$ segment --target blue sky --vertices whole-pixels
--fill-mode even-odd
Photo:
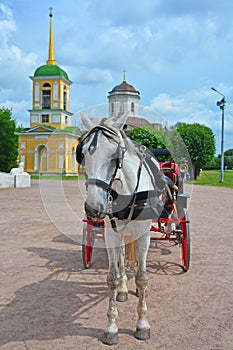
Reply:
[[[25,126],[29,124],[29,110],[31,106],[31,81],[28,76],[33,75],[36,68],[46,62],[48,51],[49,23],[49,7],[53,6],[53,29],[56,61],[59,66],[65,69],[73,83],[71,87],[71,112],[76,113],[96,105],[108,104],[107,93],[116,85],[122,82],[124,68],[128,82],[141,92],[141,105],[159,113],[171,125],[177,122],[200,123],[211,127],[216,136],[217,153],[220,153],[221,131],[221,111],[215,104],[222,97],[210,89],[212,85],[226,96],[227,103],[225,111],[225,150],[233,147],[233,0],[146,0],[142,1],[124,0],[42,0],[38,1],[26,0],[0,0],[0,105],[12,108],[14,118]]]

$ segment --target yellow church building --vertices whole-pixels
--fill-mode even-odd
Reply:
[[[33,174],[72,174],[74,175],[78,173],[78,167],[75,156],[76,149],[80,135],[80,129],[71,125],[70,98],[70,87],[72,83],[69,78],[67,73],[57,65],[54,55],[52,9],[50,9],[50,21],[49,42],[48,59],[45,65],[40,66],[35,70],[34,75],[30,77],[32,81],[32,109],[29,110],[30,114],[30,127],[17,134],[19,142],[19,162],[24,162],[24,168],[26,172]]]

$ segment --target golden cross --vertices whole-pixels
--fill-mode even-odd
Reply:
[[[123,78],[123,82],[126,82],[126,70],[124,68],[123,73],[124,73]]]
[[[53,16],[52,12],[53,8],[51,7],[49,8],[50,12],[49,16],[52,17]]]

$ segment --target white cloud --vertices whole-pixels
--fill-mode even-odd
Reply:
[[[37,58],[37,55],[34,53],[25,53],[22,49],[12,42],[14,39],[13,34],[17,29],[17,27],[13,15],[12,11],[7,7],[4,4],[0,3],[0,34],[1,38],[0,45],[0,53],[1,71],[5,73],[0,75],[0,83],[7,87],[12,85],[12,81],[18,82],[33,69]]]
[[[220,113],[218,109],[214,110],[214,107],[216,96],[213,95],[210,88],[204,88],[196,90],[192,90],[187,92],[181,96],[173,96],[164,93],[157,96],[151,101],[151,108],[157,110],[171,123],[181,122],[192,123],[196,122],[199,123],[204,124],[210,127],[215,126],[215,123],[218,123]]]
[[[30,91],[31,84],[29,80],[28,75],[34,70],[37,57],[36,53],[26,53],[19,47],[13,43],[14,39],[14,34],[17,30],[17,26],[14,19],[13,12],[6,6],[2,3],[0,3],[0,61],[1,65],[0,84],[0,101],[1,107],[4,106],[12,109],[12,113],[14,118],[24,123],[28,120],[27,109],[30,108],[31,100],[30,101],[31,89]],[[29,101],[24,101],[26,97]]]
[[[82,73],[83,75],[82,81],[84,81],[90,83],[95,83],[108,82],[112,82],[113,79],[112,78],[110,71],[106,69],[100,69],[96,68],[90,69],[90,70],[86,68]]]
[[[205,125],[211,128],[216,136],[216,145],[219,153],[220,137],[222,122],[222,112],[216,104],[216,102],[222,98],[220,95],[216,94],[207,87],[189,91],[181,96],[172,96],[166,93],[160,94],[153,98],[151,102],[150,108],[157,111],[162,115],[164,119],[168,121],[169,125],[173,125],[178,122],[182,122],[190,124],[197,123]],[[233,104],[227,102],[224,115],[225,135],[226,133],[225,144],[225,149],[232,148],[233,117]],[[226,95],[226,102],[233,92],[233,87],[228,86],[221,84],[215,88],[219,91]]]
[[[26,127],[29,126],[29,112],[27,112],[28,106],[29,106],[28,101],[24,101],[24,100],[17,102],[12,101],[14,100],[6,100],[2,102],[0,108],[4,106],[6,108],[8,108],[12,110],[12,117],[17,121],[17,125],[19,125],[23,124],[25,128]]]
[[[8,37],[12,32],[16,31],[16,25],[14,20],[12,11],[6,6],[2,3],[0,3],[0,35],[4,42],[7,36]]]
[[[232,0],[221,2],[210,0],[197,0],[193,1],[181,0],[175,3],[171,0],[149,0],[142,2],[127,0],[122,4],[113,0],[69,0],[68,6],[63,2],[55,2],[54,6],[53,29],[55,48],[55,57],[59,66],[66,70],[70,78],[74,83],[71,88],[71,110],[74,111],[107,101],[107,92],[121,81],[123,68],[127,70],[127,81],[141,91],[141,103],[158,111],[168,119],[170,124],[177,121],[202,122],[219,130],[220,110],[215,104],[219,97],[209,90],[212,85],[225,93],[227,99],[226,114],[226,128],[230,129],[233,124],[230,115],[233,111],[230,107],[230,97],[233,93],[232,82],[233,69],[232,62],[233,43],[232,38],[232,16],[233,5]],[[38,3],[27,0],[9,1],[12,9],[0,3],[0,61],[1,65],[0,86],[0,105],[4,101],[12,102],[12,106],[21,116],[23,103],[25,103],[24,119],[28,120],[27,109],[31,107],[31,82],[28,76],[32,74],[39,65],[45,63],[47,56],[49,21],[47,0],[42,0]]]

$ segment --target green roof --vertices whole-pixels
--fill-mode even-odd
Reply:
[[[25,128],[18,132],[16,133],[18,134],[30,132],[31,130],[34,131],[35,129],[39,129],[41,127],[45,129],[49,132],[49,131],[57,133],[70,133],[75,134],[79,136],[81,135],[81,132],[79,128],[75,126],[73,126],[65,127],[64,129],[56,128],[52,126],[48,125],[39,124],[35,127],[31,128]]]
[[[79,131],[79,128],[74,126],[69,126],[71,127],[67,127],[63,129],[65,131],[70,132],[73,133],[71,132],[75,132]]]
[[[56,65],[45,64],[47,65],[43,65],[36,69],[34,76],[62,76],[69,80],[69,78],[66,72],[58,66]]]
[[[80,134],[80,130],[79,128],[74,126],[69,126],[71,127],[66,127],[63,129],[56,128],[55,132],[66,132],[80,135],[81,133]]]

